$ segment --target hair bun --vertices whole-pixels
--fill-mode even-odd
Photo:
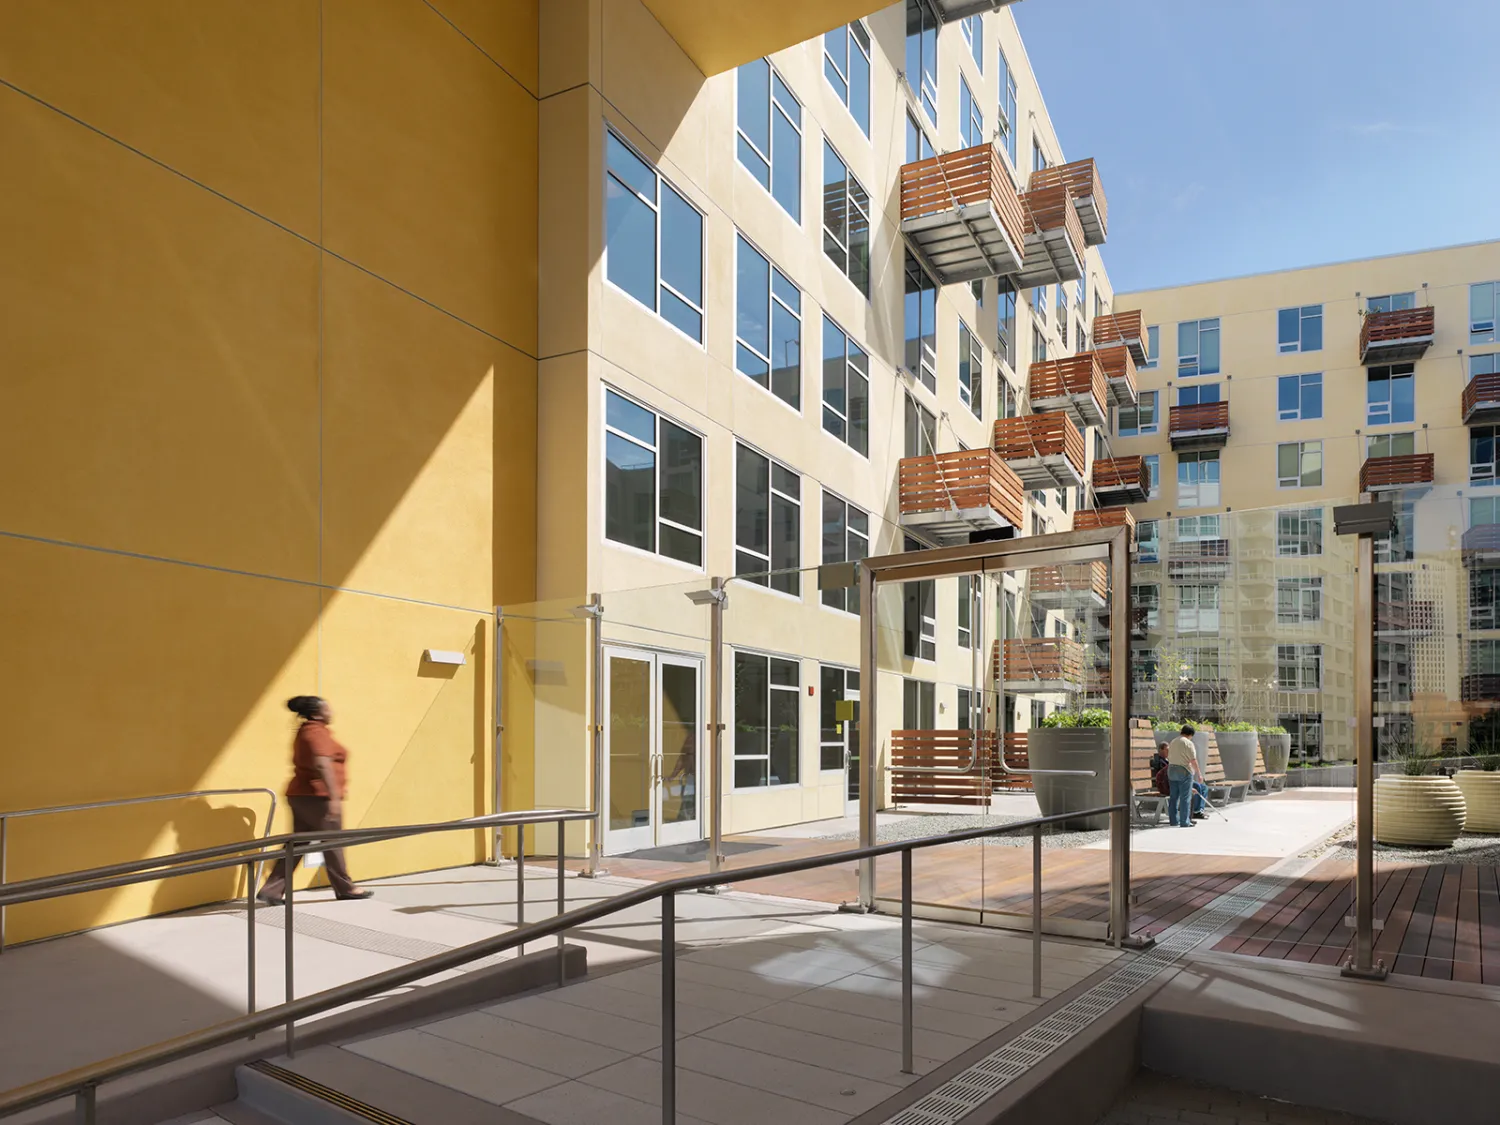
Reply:
[[[300,713],[305,700],[305,696],[295,696],[286,701],[286,706],[288,710],[294,713]]]

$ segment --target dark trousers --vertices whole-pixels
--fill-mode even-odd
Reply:
[[[329,799],[315,796],[288,796],[288,801],[293,815],[293,830],[298,833],[341,829],[341,819],[329,813]],[[354,893],[356,888],[348,873],[342,848],[331,848],[323,851],[325,867],[329,882],[337,895],[342,897]],[[285,859],[279,860],[260,892],[261,897],[279,899],[284,897],[288,876]],[[302,859],[298,855],[294,860],[294,865]]]

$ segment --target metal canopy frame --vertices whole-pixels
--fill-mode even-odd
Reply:
[[[1120,621],[1130,621],[1130,564],[1129,529],[1122,525],[994,541],[866,558],[859,563],[861,694],[861,711],[867,719],[859,724],[861,778],[859,816],[861,848],[876,844],[876,725],[878,685],[877,653],[879,624],[876,595],[880,584],[1107,560],[1113,599],[1123,599]],[[1112,629],[1109,640],[1111,693],[1110,758],[1110,801],[1119,808],[1110,814],[1110,937],[1116,946],[1139,944],[1130,933],[1129,892],[1130,883],[1129,832],[1130,777],[1129,724],[1130,703],[1129,629]],[[859,903],[866,910],[875,908],[875,860],[860,860]]]

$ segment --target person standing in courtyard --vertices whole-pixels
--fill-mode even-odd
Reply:
[[[1194,780],[1204,782],[1193,738],[1195,732],[1193,726],[1184,724],[1178,736],[1167,747],[1167,772],[1169,787],[1168,804],[1169,822],[1172,826],[1193,827],[1194,821],[1191,812],[1190,798],[1194,790]]]
[[[295,832],[315,832],[341,829],[343,802],[347,794],[347,750],[330,734],[331,710],[326,700],[317,696],[297,696],[287,701],[287,708],[302,719],[293,741],[293,776],[286,790]],[[370,899],[374,893],[357,887],[349,876],[341,848],[330,848],[323,851],[328,880],[338,899]],[[282,904],[290,872],[284,859],[280,860],[256,897],[270,905]],[[300,857],[293,857],[293,869]]]

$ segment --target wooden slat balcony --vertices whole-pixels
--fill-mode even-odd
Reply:
[[[1465,387],[1462,396],[1462,420],[1465,425],[1480,424],[1493,424],[1500,421],[1500,373],[1477,375],[1471,378]]]
[[[1078,280],[1082,276],[1085,237],[1074,198],[1064,185],[1059,184],[1023,193],[1020,197],[1027,219],[1023,266],[1014,278],[1019,289]]]
[[[1097,348],[1095,352],[1104,370],[1111,403],[1118,407],[1132,407],[1138,402],[1138,390],[1136,382],[1136,362],[1128,347],[1123,343],[1107,347]]]
[[[901,526],[919,531],[942,544],[968,543],[970,533],[1022,526],[1026,488],[1018,476],[994,449],[984,448],[902,458],[898,472],[898,501]]]
[[[1080,643],[1064,638],[1029,638],[1004,641],[1004,686],[1006,690],[1037,692],[1058,692],[1077,691],[1082,687],[1083,651]]]
[[[1073,520],[1073,530],[1079,530],[1104,527],[1126,526],[1129,532],[1129,541],[1134,544],[1135,518],[1128,507],[1116,506],[1112,507],[1085,509],[1075,512]]]
[[[1226,400],[1215,403],[1171,407],[1169,411],[1169,439],[1173,449],[1221,447],[1226,444],[1230,434],[1229,405]]]
[[[1192,579],[1202,581],[1217,581],[1227,576],[1231,561],[1230,544],[1226,538],[1181,541],[1171,544],[1168,554],[1168,576],[1172,579]]]
[[[1143,503],[1149,496],[1151,488],[1150,470],[1144,455],[1109,459],[1096,459],[1093,464],[1092,481],[1095,493],[1101,503],[1114,504]]]
[[[1361,468],[1359,479],[1359,492],[1371,492],[1417,488],[1432,484],[1434,480],[1434,454],[1422,454],[1404,455],[1367,458]]]
[[[1363,320],[1360,337],[1360,363],[1366,365],[1413,361],[1423,356],[1433,341],[1435,333],[1435,309],[1429,307],[1367,313]]]
[[[1108,418],[1109,396],[1104,368],[1094,352],[1086,352],[1075,355],[1032,363],[1028,371],[1028,393],[1033,409],[1040,412],[1063,411],[1080,427],[1102,426]]]
[[[1466,702],[1493,702],[1500,701],[1500,674],[1472,673],[1461,676],[1461,701]]]
[[[1028,191],[1059,185],[1064,186],[1074,198],[1087,245],[1092,246],[1103,244],[1107,237],[1107,203],[1094,158],[1088,158],[1050,167],[1033,172],[1028,181]]]
[[[1127,347],[1137,366],[1143,366],[1147,361],[1146,343],[1147,338],[1141,310],[1129,310],[1094,317],[1094,346],[1101,349],[1119,343]]]
[[[1030,221],[996,147],[985,144],[907,164],[900,170],[901,231],[922,254],[944,284],[1015,275],[1023,265]]]
[[[1023,771],[1029,769],[1029,754],[1027,732],[1006,732],[1003,736],[1003,751],[1005,764],[1012,770]],[[996,773],[993,779],[995,789],[1021,789],[1028,790],[1033,788],[1030,776],[1024,773],[1012,773],[1001,770]]]
[[[973,15],[997,11],[1015,0],[932,0],[938,18],[945,23],[955,22]]]
[[[1435,620],[1435,604],[1430,600],[1403,602],[1378,602],[1375,629],[1377,634],[1412,635],[1429,635],[1433,632]]]
[[[994,762],[997,740],[994,732],[954,730],[895,730],[890,733],[889,745],[892,800],[899,804],[988,805],[993,788],[993,775],[999,772]]]
[[[1027,573],[1027,589],[1033,603],[1051,606],[1064,605],[1106,605],[1108,598],[1108,566],[1102,559],[1089,562],[1031,568]]]
[[[1488,567],[1500,565],[1500,524],[1476,524],[1465,531],[1461,539],[1461,552],[1464,565],[1472,567],[1477,566]]]
[[[1084,483],[1085,449],[1083,435],[1066,413],[1052,412],[996,420],[992,447],[1028,488],[1035,489],[1050,487],[1079,487]]]

